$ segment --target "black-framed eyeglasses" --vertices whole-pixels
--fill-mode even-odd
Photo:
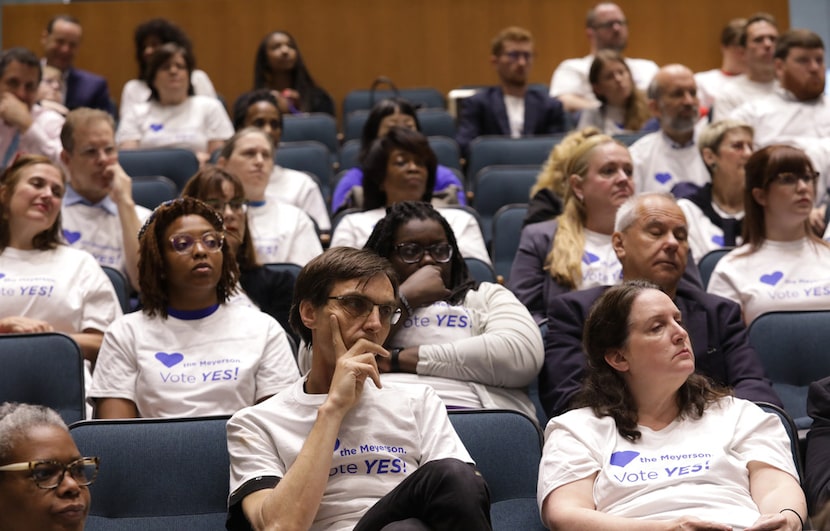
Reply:
[[[409,264],[421,262],[425,252],[429,254],[437,263],[445,263],[449,262],[452,256],[453,252],[452,246],[448,243],[440,243],[427,246],[422,246],[416,243],[401,243],[396,246],[396,251],[401,260]]]
[[[612,29],[615,25],[619,25],[622,27],[627,27],[627,19],[616,19],[612,20],[606,22],[594,24],[592,29]]]
[[[401,309],[394,305],[386,304],[378,304],[365,297],[357,295],[345,295],[343,296],[331,296],[327,298],[330,300],[336,300],[342,308],[354,318],[365,318],[372,312],[374,307],[378,307],[379,316],[381,321],[393,325],[399,321],[402,313]]]
[[[29,471],[31,477],[39,489],[55,489],[61,484],[67,471],[78,485],[85,486],[92,484],[97,476],[99,465],[99,457],[82,457],[65,465],[57,461],[33,461],[8,464],[0,467],[0,471]]]
[[[207,252],[214,253],[220,252],[223,246],[224,238],[223,234],[213,231],[208,231],[203,234],[198,239],[189,234],[185,233],[175,234],[171,236],[169,240],[172,248],[177,254],[185,254],[189,253],[198,240],[200,241]]]
[[[521,59],[523,59],[528,63],[532,61],[535,55],[531,52],[523,51],[511,51],[509,52],[504,52],[502,55],[506,56],[511,62],[517,62]]]
[[[246,213],[248,208],[248,201],[244,199],[232,199],[228,201],[225,201],[217,199],[203,200],[203,202],[215,210],[221,213],[224,213],[225,209],[229,207],[233,213]]]
[[[810,172],[799,173],[791,172],[783,172],[776,175],[772,180],[772,181],[785,186],[794,186],[799,180],[809,185],[818,180],[819,172],[810,173]]]

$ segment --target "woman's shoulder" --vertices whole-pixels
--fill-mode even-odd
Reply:
[[[556,430],[565,430],[576,434],[604,432],[616,432],[616,427],[613,418],[609,416],[597,416],[590,407],[584,407],[582,408],[572,409],[550,419],[544,430],[546,440],[551,433]]]

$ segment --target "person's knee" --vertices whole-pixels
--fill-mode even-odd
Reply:
[[[472,488],[479,490],[487,490],[486,482],[481,474],[473,465],[454,458],[448,458],[429,462],[425,466],[432,468],[431,472],[440,476],[442,482],[449,489],[459,489],[468,491]]]

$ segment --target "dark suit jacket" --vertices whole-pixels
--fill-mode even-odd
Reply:
[[[811,513],[816,512],[830,499],[830,376],[810,384],[808,392],[807,405],[807,413],[813,419],[813,423],[807,435],[807,443],[804,485],[808,504]]]
[[[81,107],[88,107],[103,110],[113,115],[115,111],[113,103],[110,97],[107,82],[104,78],[90,72],[74,68],[70,68],[67,78],[66,98],[65,105],[70,110]]]
[[[719,384],[733,387],[735,396],[748,400],[769,402],[780,406],[781,402],[765,375],[758,355],[750,345],[739,305],[728,299],[710,294],[682,283],[678,288],[675,302],[681,313],[684,324],[689,333],[695,357],[696,371],[709,377]],[[545,361],[539,376],[539,391],[541,401],[547,414],[553,417],[570,409],[570,403],[581,387],[585,364],[582,343],[583,326],[591,307],[608,287],[599,287],[565,294],[548,300],[548,331],[545,340]]]
[[[456,139],[462,151],[466,156],[470,142],[479,136],[486,135],[510,135],[510,128],[501,87],[489,87],[462,102],[459,122]],[[536,90],[527,90],[525,97],[525,116],[522,136],[545,135],[558,133],[566,131],[566,118],[560,101]]]

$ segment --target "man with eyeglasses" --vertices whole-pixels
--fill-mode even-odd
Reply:
[[[95,479],[98,471],[98,457],[82,457],[63,421],[55,411],[43,406],[3,402],[0,406],[0,503],[0,529],[19,531],[82,531],[90,508],[90,493],[88,487]]]
[[[499,78],[500,85],[486,88],[469,98],[462,101],[456,140],[466,157],[471,141],[482,135],[504,135],[514,138],[558,133],[567,130],[561,102],[539,91],[529,90],[528,81],[534,57],[534,48],[531,32],[519,27],[507,27],[492,40],[490,61]]]
[[[596,5],[588,12],[586,19],[586,33],[591,47],[590,54],[584,57],[567,59],[560,63],[552,75],[549,95],[560,98],[567,111],[572,112],[584,109],[598,107],[600,103],[594,94],[588,78],[589,70],[595,55],[599,50],[611,49],[623,54],[628,42],[628,23],[622,10],[617,4],[604,2]],[[636,86],[644,91],[659,68],[652,60],[626,57],[625,60]]]
[[[61,159],[68,172],[68,180],[62,206],[62,230],[64,239],[69,245],[86,251],[93,255],[100,264],[120,270],[130,281],[134,288],[138,290],[138,232],[143,222],[151,213],[148,209],[135,204],[132,194],[132,181],[119,164],[112,117],[107,113],[98,109],[79,108],[68,113],[61,134],[63,148]]]
[[[311,370],[287,390],[258,405],[238,411],[228,423],[228,444],[231,466],[228,530],[269,529],[286,524],[297,529],[358,530],[395,529],[490,529],[489,494],[483,480],[450,423],[442,402],[430,388],[381,386],[376,357],[388,357],[390,353],[381,346],[401,314],[397,304],[398,279],[389,262],[370,251],[336,247],[310,261],[297,277],[290,321],[312,353]]]

